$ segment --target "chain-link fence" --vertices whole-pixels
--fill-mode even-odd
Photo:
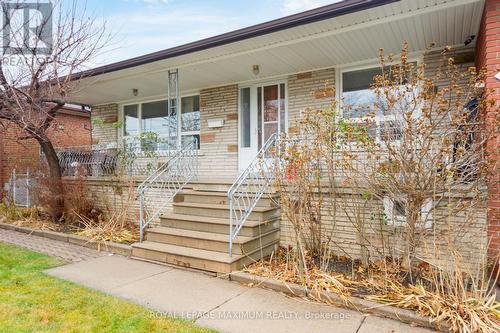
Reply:
[[[7,198],[9,202],[19,207],[30,207],[34,204],[33,201],[33,196],[31,192],[32,187],[33,183],[33,177],[28,168],[25,173],[18,173],[15,168],[12,173],[8,183],[6,185],[7,194]]]

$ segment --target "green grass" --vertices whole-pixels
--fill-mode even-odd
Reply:
[[[211,330],[200,328],[189,322],[178,319],[166,318],[150,318],[150,311],[142,307],[99,292],[90,290],[72,283],[45,275],[42,270],[62,264],[60,260],[38,253],[0,243],[0,333],[15,332],[135,332],[215,332]]]

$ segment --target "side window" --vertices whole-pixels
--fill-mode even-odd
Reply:
[[[198,95],[196,96],[185,97],[181,99],[181,124],[180,128],[181,142],[182,145],[186,144],[192,140],[197,140],[198,150],[200,147],[200,98]]]
[[[123,134],[125,137],[130,136],[134,136],[139,134],[138,107],[137,103],[136,105],[128,105],[124,106],[124,115]]]
[[[405,225],[406,221],[406,200],[403,198],[394,199],[386,196],[383,199],[384,214],[387,220],[388,225],[399,226]],[[433,200],[429,199],[423,203],[421,208],[420,217],[421,219],[419,227],[431,228],[433,224],[433,209],[434,204]]]

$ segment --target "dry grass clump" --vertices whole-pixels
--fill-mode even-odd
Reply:
[[[130,244],[137,241],[139,233],[138,226],[129,222],[129,218],[128,214],[130,206],[134,200],[133,182],[129,182],[127,195],[122,200],[120,209],[117,209],[107,214],[100,214],[96,217],[83,215],[76,211],[71,212],[76,216],[80,226],[79,230],[76,234],[89,238],[89,242],[97,243],[99,251],[102,244],[106,244],[107,241],[113,242]]]
[[[383,289],[379,288],[375,294],[368,297],[370,299],[396,306],[415,310],[422,315],[428,317],[438,327],[444,326],[449,327],[451,331],[468,333],[470,332],[495,333],[500,331],[500,303],[496,301],[495,287],[498,275],[482,276],[473,272],[464,272],[466,266],[462,262],[460,255],[453,253],[455,261],[453,266],[441,269],[430,265],[423,283],[417,283],[413,285],[405,286],[397,281],[393,281],[389,288]]]
[[[0,221],[4,223],[8,223],[14,225],[22,227],[26,227],[34,229],[42,230],[59,231],[61,226],[53,222],[47,214],[37,206],[28,208],[21,207],[17,207],[14,205],[7,205],[3,203],[0,203]]]
[[[80,222],[83,226],[75,234],[88,238],[90,242],[96,243],[98,247],[99,251],[102,244],[106,244],[107,241],[111,242],[131,244],[138,240],[138,233],[137,226],[131,223],[127,223],[124,218],[124,212],[119,212],[117,213],[113,213],[110,218],[102,219],[95,221],[84,216],[80,216]]]
[[[8,205],[4,203],[0,203],[0,215],[10,222],[19,220],[24,219],[28,219],[39,218],[42,214],[38,207],[26,208],[18,207],[13,204]]]
[[[415,310],[420,314],[430,318],[431,323],[434,323],[438,327],[449,327],[451,331],[467,333],[471,332],[492,333],[500,332],[500,303],[495,301],[495,294],[491,294],[487,299],[482,296],[475,297],[473,292],[464,291],[462,295],[450,293],[443,293],[436,290],[430,291],[425,288],[421,285],[417,285],[409,287],[404,287],[397,283],[393,283],[390,289],[385,294],[371,295],[366,298],[376,301],[399,307]]]
[[[284,249],[280,248],[277,253],[269,258],[269,260],[264,260],[242,269],[249,273],[290,283],[303,285],[307,286],[310,290],[334,292],[346,300],[356,289],[357,282],[346,277],[342,274],[338,273],[334,274],[328,274],[313,265],[307,270],[306,275],[302,276],[301,272],[295,263],[292,258],[291,252]]]
[[[25,218],[27,219],[18,220],[11,223],[12,224],[16,226],[29,228],[39,230],[55,231],[59,231],[61,230],[61,226],[49,220],[46,220],[34,218]]]
[[[310,297],[320,301],[329,302],[328,297],[322,297],[322,292],[332,292],[341,297],[345,304],[349,304],[349,297],[354,296],[369,299],[389,305],[413,310],[426,317],[438,328],[445,327],[454,332],[470,333],[468,332],[495,333],[500,331],[500,303],[495,300],[494,288],[496,277],[480,280],[473,278],[474,274],[467,274],[460,269],[459,259],[454,267],[444,270],[423,262],[413,273],[418,275],[413,284],[407,273],[401,267],[401,262],[389,258],[371,263],[368,269],[364,269],[360,263],[348,262],[344,259],[332,257],[328,270],[320,269],[310,256],[306,256],[307,270],[301,270],[293,259],[295,255],[289,250],[282,248],[267,260],[260,261],[244,269],[249,273],[289,283],[299,284],[308,287]]]

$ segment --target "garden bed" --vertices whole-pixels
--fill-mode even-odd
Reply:
[[[253,285],[280,291],[294,296],[307,298],[399,320],[408,323],[443,331],[466,332],[498,332],[500,321],[500,303],[496,302],[494,295],[488,299],[480,298],[474,293],[468,292],[467,286],[453,287],[452,283],[460,284],[466,278],[457,271],[450,273],[453,279],[443,273],[442,280],[436,281],[435,272],[423,263],[419,265],[417,270],[412,272],[413,276],[411,280],[398,262],[388,259],[372,263],[365,269],[359,262],[340,257],[333,257],[321,266],[312,259],[308,258],[306,268],[301,273],[288,250],[281,248],[274,256],[248,266],[241,272],[231,273],[231,279],[249,285]]]
[[[102,214],[92,214],[93,211],[85,215],[72,212],[71,217],[57,223],[53,221],[45,210],[37,206],[29,208],[17,207],[12,205],[8,206],[2,203],[0,206],[0,222],[22,228],[27,228],[40,231],[48,231],[83,237],[89,240],[93,243],[102,244],[110,242],[129,245],[137,241],[139,233],[137,226],[131,223],[126,222],[120,215],[114,214],[104,218]]]
[[[364,313],[368,313],[401,321],[413,325],[435,329],[437,328],[430,322],[429,318],[424,317],[419,315],[413,311],[385,305],[367,300],[357,297],[348,297],[347,299],[338,295],[338,294],[326,291],[310,291],[307,287],[297,284],[260,276],[241,271],[237,271],[230,274],[230,279],[248,286],[254,286],[269,289],[276,291],[282,292],[289,295],[299,297],[307,297],[315,300],[356,310]],[[449,328],[443,327],[440,331],[447,332]]]

